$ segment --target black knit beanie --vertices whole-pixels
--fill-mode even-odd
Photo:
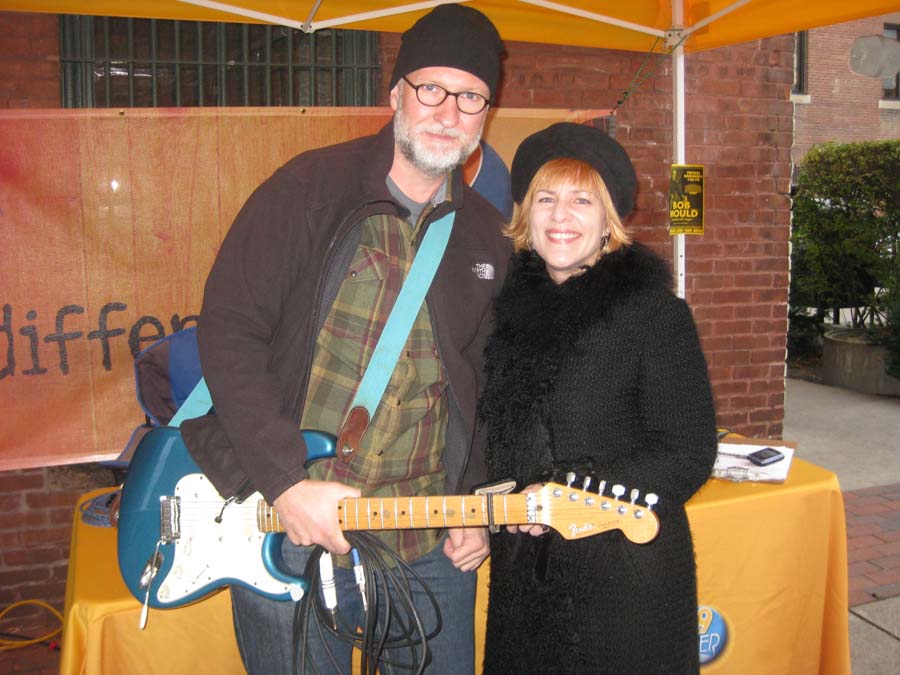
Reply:
[[[402,35],[402,41],[388,90],[393,89],[401,77],[421,68],[430,67],[452,67],[475,75],[487,85],[493,99],[500,74],[500,59],[505,49],[497,30],[487,17],[477,10],[458,4],[446,4],[438,6],[421,18]]]
[[[518,147],[512,164],[511,175],[511,185],[513,197],[516,203],[521,204],[533,178],[541,166],[554,159],[569,158],[585,162],[597,170],[608,190],[620,218],[625,218],[633,209],[637,181],[634,168],[628,155],[621,145],[601,130],[573,123],[564,122],[552,125],[526,138]]]

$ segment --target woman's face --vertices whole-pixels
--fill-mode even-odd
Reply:
[[[563,183],[544,187],[536,192],[530,212],[530,236],[532,246],[545,261],[549,275],[558,284],[580,271],[582,267],[592,265],[599,257],[604,243],[603,239],[608,231],[606,216],[598,195],[573,185]]]

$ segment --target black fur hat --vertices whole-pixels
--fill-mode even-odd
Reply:
[[[511,171],[511,183],[513,198],[519,205],[524,198],[532,179],[541,166],[554,159],[569,158],[585,162],[597,170],[605,184],[620,217],[624,219],[634,209],[634,199],[637,183],[635,170],[627,153],[619,143],[599,129],[572,123],[565,122],[552,125],[528,137],[519,145],[514,158]]]
[[[483,81],[488,86],[492,99],[495,95],[500,73],[500,61],[505,49],[496,28],[486,16],[473,8],[457,4],[446,4],[438,6],[422,17],[402,35],[402,41],[389,86],[391,90],[402,77],[418,69],[428,67],[452,67],[471,73]]]

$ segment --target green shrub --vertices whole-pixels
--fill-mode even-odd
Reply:
[[[793,204],[791,306],[814,306],[820,319],[830,310],[836,314],[839,308],[852,308],[852,326],[884,326],[880,333],[889,350],[893,372],[900,372],[900,271],[898,267],[900,248],[900,141],[878,141],[845,144],[829,143],[813,146],[800,168]],[[793,330],[799,340],[808,329],[800,319]]]

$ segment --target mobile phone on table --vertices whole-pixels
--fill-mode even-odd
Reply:
[[[747,458],[754,464],[760,466],[767,466],[776,463],[784,458],[784,454],[781,452],[771,447],[766,447],[747,455]]]

